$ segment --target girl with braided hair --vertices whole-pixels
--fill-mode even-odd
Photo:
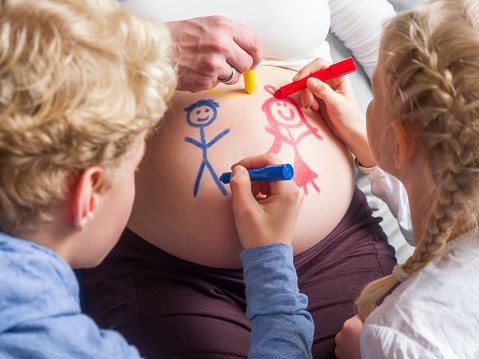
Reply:
[[[373,76],[372,84],[375,97],[367,110],[367,126],[353,102],[346,79],[338,79],[325,84],[308,79],[309,92],[302,93],[303,101],[324,101],[324,117],[328,116],[330,128],[354,153],[360,168],[374,181],[379,178],[386,178],[386,197],[391,197],[396,206],[404,201],[404,188],[396,184],[394,176],[401,181],[407,191],[416,250],[405,263],[394,268],[393,273],[366,286],[356,302],[359,314],[346,322],[336,339],[338,357],[349,357],[354,351],[359,358],[359,337],[361,333],[361,352],[363,357],[452,358],[478,358],[479,343],[473,339],[479,324],[479,285],[473,274],[479,272],[479,232],[477,228],[479,196],[479,3],[475,0],[433,0],[400,14],[386,25],[382,38],[378,65]],[[317,60],[302,70],[304,76],[325,66],[323,61]],[[380,307],[374,309],[392,289]]]
[[[408,11],[403,12],[386,24],[381,42],[378,64],[372,79],[374,98],[367,110],[367,123],[359,111],[347,77],[324,82],[311,78],[307,82],[308,90],[301,92],[301,103],[319,109],[334,134],[349,147],[355,156],[357,165],[372,181],[372,189],[388,203],[394,213],[410,214],[413,235],[416,243],[415,253],[403,264],[395,266],[392,274],[371,283],[365,287],[356,302],[358,315],[346,321],[341,332],[336,337],[336,356],[340,358],[479,358],[479,342],[476,337],[479,327],[479,282],[476,277],[479,270],[479,3],[475,0],[430,0]],[[301,70],[298,79],[329,66],[323,59],[317,59]],[[238,205],[243,194],[233,186],[239,179],[232,176],[233,205]]]

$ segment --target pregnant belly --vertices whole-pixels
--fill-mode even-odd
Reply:
[[[316,244],[332,231],[344,215],[351,201],[354,185],[354,168],[352,156],[342,143],[333,136],[319,113],[300,108],[298,94],[279,100],[272,96],[274,90],[289,82],[294,75],[293,71],[276,67],[262,66],[255,69],[256,89],[252,94],[246,94],[242,79],[238,84],[230,86],[221,84],[211,91],[204,91],[199,93],[177,92],[170,105],[170,109],[157,130],[147,141],[146,153],[136,177],[136,198],[128,227],[147,241],[167,252],[184,260],[206,266],[222,268],[241,268],[241,263],[239,255],[242,249],[236,232],[231,205],[232,196],[228,185],[222,184],[218,179],[221,174],[230,170],[231,165],[245,157],[270,152],[276,152],[283,163],[291,163],[295,171],[294,181],[305,196],[293,240],[294,254],[302,253]]]

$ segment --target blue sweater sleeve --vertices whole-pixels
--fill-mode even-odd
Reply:
[[[249,358],[312,358],[311,349],[314,331],[314,325],[311,315],[306,310],[308,302],[307,296],[299,292],[296,272],[293,262],[293,248],[289,245],[280,243],[264,245],[246,250],[241,253],[241,257],[244,267],[244,279],[246,287],[247,311],[247,317],[252,320],[252,328],[250,342]]]

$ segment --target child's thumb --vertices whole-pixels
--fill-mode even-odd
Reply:
[[[236,213],[235,207],[240,206],[248,206],[248,204],[252,202],[256,202],[252,193],[251,188],[251,183],[250,179],[249,174],[245,168],[240,165],[236,165],[232,170],[230,181],[230,188],[233,194],[233,209]]]
[[[307,82],[306,83],[308,89],[317,97],[323,100],[327,103],[334,103],[335,99],[336,100],[337,93],[327,84],[315,78],[308,78]]]

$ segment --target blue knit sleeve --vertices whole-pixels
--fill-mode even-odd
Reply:
[[[246,288],[247,310],[247,317],[252,320],[252,330],[251,334],[249,358],[312,358],[311,349],[314,331],[314,325],[311,315],[306,310],[308,302],[307,296],[299,292],[296,272],[293,262],[293,248],[289,245],[280,243],[264,245],[246,250],[241,253],[241,257],[244,267],[244,277]]]

